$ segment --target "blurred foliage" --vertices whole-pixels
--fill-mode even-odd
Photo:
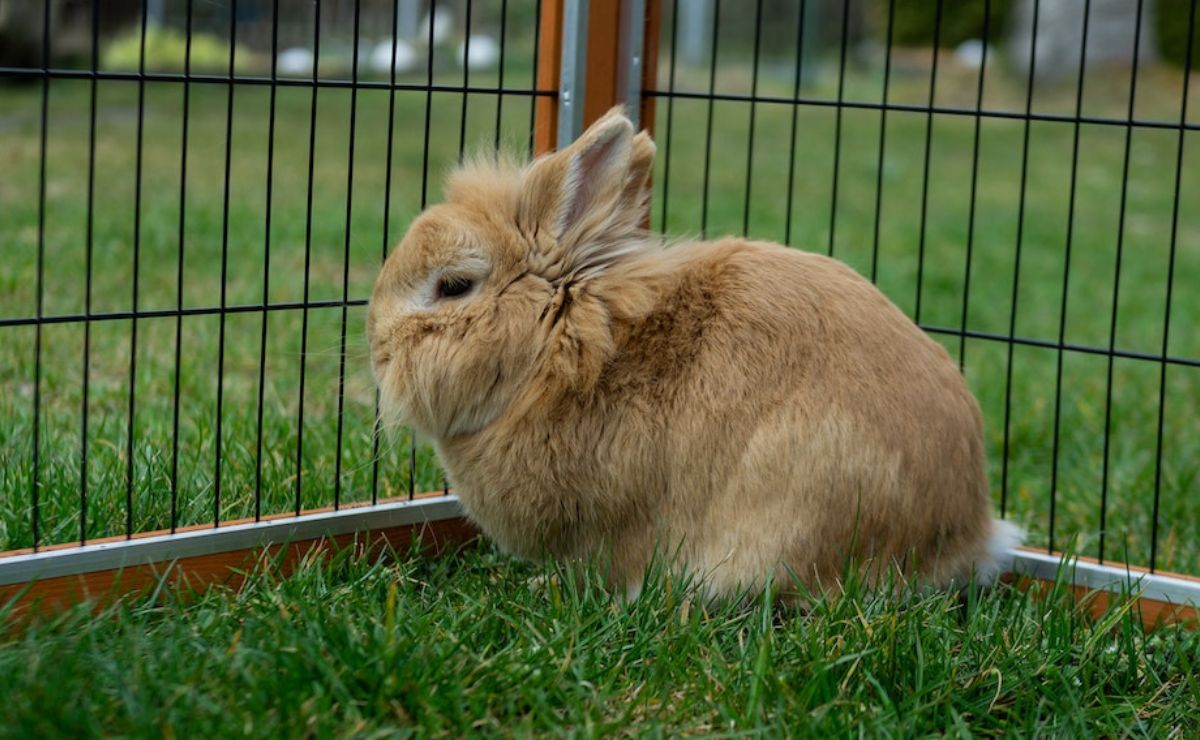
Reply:
[[[184,71],[188,56],[188,38],[183,32],[169,28],[147,28],[145,42],[145,66],[146,70],[180,72]],[[209,34],[193,32],[190,49],[190,63],[192,72],[221,72],[229,70],[230,47],[224,40]],[[141,29],[134,28],[114,38],[105,48],[102,55],[102,66],[107,69],[138,70],[142,52]],[[258,55],[239,45],[235,48],[235,71],[244,72],[260,69],[264,66],[264,60]]]
[[[986,11],[988,15],[988,35],[991,40],[999,39],[1006,29],[1016,3],[1012,0],[993,0],[989,3],[954,0],[943,0],[942,5],[939,46],[953,48],[967,40],[981,38]],[[894,0],[893,43],[899,46],[927,46],[933,43],[937,18],[937,3],[932,0]],[[868,13],[879,38],[885,40],[890,0],[869,0]]]
[[[0,65],[11,66],[34,66],[41,58],[41,8],[32,2],[23,3],[10,0],[0,0]]]
[[[1200,68],[1200,15],[1200,8],[1194,12],[1190,29],[1187,22],[1191,6],[1195,0],[1158,0],[1154,22],[1161,56],[1164,60],[1182,68],[1186,63],[1189,34],[1192,38],[1191,68],[1196,69]]]

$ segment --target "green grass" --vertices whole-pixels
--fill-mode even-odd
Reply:
[[[270,244],[268,302],[302,301],[306,244],[311,245],[310,300],[340,300],[344,273],[350,298],[367,297],[384,247],[398,239],[422,200],[440,198],[440,178],[460,150],[461,96],[433,94],[428,182],[423,182],[425,93],[396,93],[389,215],[384,234],[388,93],[373,89],[358,93],[351,208],[347,209],[350,92],[325,88],[318,94],[311,225],[308,216],[310,91],[292,86],[279,89],[268,235],[266,199],[269,91],[257,85],[237,88],[233,105],[228,218],[225,213],[226,89],[197,83],[190,90],[182,298],[175,289],[180,245],[181,85],[160,83],[147,86],[141,208],[135,209],[137,88],[132,82],[98,84],[92,246],[91,312],[130,310],[135,224],[140,235],[138,306],[141,311],[217,305],[221,299],[222,245],[229,245],[224,301],[232,306],[262,303],[264,250]],[[922,236],[925,115],[889,113],[878,225],[875,212],[880,114],[847,108],[842,115],[836,220],[831,219],[835,110],[802,106],[794,154],[789,162],[791,107],[756,105],[754,152],[748,152],[748,105],[716,103],[706,230],[711,235],[743,232],[819,251],[832,251],[878,283],[908,313],[924,324],[957,330],[964,318],[968,330],[1022,336],[1055,343],[1060,329],[1072,126],[1042,121],[1031,124],[1016,308],[1013,304],[1024,123],[988,118],[981,123],[973,232],[969,228],[974,119],[938,115],[933,129],[927,212]],[[201,314],[182,319],[177,474],[172,476],[176,320],[152,317],[138,322],[133,465],[126,454],[132,321],[95,321],[90,332],[87,439],[81,439],[84,329],[79,323],[48,324],[41,331],[39,523],[44,544],[80,537],[81,448],[87,447],[87,537],[122,534],[126,525],[126,473],[131,470],[134,531],[170,526],[172,480],[176,480],[179,524],[211,522],[215,506],[219,317]],[[342,445],[337,441],[340,308],[309,310],[303,404],[299,392],[303,319],[299,311],[274,311],[267,316],[261,458],[257,454],[261,314],[233,313],[225,322],[220,488],[222,519],[251,516],[260,472],[264,512],[287,511],[295,504],[300,407],[304,411],[301,504],[308,507],[369,498],[374,480],[381,497],[409,490],[408,436],[382,446],[377,477],[373,460],[373,389],[365,357],[362,306],[347,310]],[[1132,135],[1123,233],[1119,236],[1125,133],[1119,126],[1083,125],[1064,335],[1068,343],[1104,349],[1110,344],[1117,242],[1123,249],[1113,342],[1121,352],[1161,352],[1178,137],[1172,130],[1138,130]],[[1102,490],[1107,487],[1107,557],[1149,561],[1160,386],[1158,364],[1127,358],[1110,363],[1101,355],[1066,351],[1063,361],[1055,546],[1097,552]],[[994,496],[1044,544],[1048,534],[1058,352],[1016,345],[1010,375],[1007,344],[938,335],[954,356],[964,356],[966,376],[985,409]],[[63,80],[51,84],[46,175],[44,314],[81,314],[86,302],[90,82]],[[33,316],[37,298],[40,89],[0,88],[0,317]],[[1199,573],[1200,369],[1175,365],[1166,372],[1157,566]],[[35,329],[25,325],[0,331],[0,550],[31,545]],[[658,100],[655,227],[675,236],[701,232],[708,103]],[[1200,150],[1190,131],[1183,157],[1169,355],[1200,358],[1200,291]],[[1140,118],[1177,119],[1180,74],[1153,66],[1141,76],[1136,113]],[[1101,71],[1086,81],[1084,115],[1123,116],[1127,79]],[[893,71],[889,100],[920,105],[927,94],[927,71],[909,55]],[[473,94],[467,111],[467,146],[487,147],[495,136],[496,99]],[[939,73],[938,105],[973,106],[973,74],[947,63]],[[997,66],[989,75],[985,106],[1020,111],[1024,83]],[[500,138],[516,148],[528,142],[529,99],[505,96]],[[878,64],[850,69],[846,99],[879,100]],[[1033,104],[1037,112],[1071,113],[1075,92],[1068,86],[1039,88]],[[716,83],[719,92],[749,92],[749,77],[734,47]],[[759,94],[790,96],[790,64],[764,64]],[[412,484],[421,491],[442,485],[431,450],[421,446]],[[835,96],[836,70],[813,65],[805,96]],[[707,75],[685,66],[677,72],[677,89],[705,90]],[[528,59],[518,55],[506,71],[507,85],[528,86]],[[745,211],[748,154],[752,158],[751,197]],[[964,280],[968,242],[972,248],[969,293]],[[471,84],[494,84],[494,76],[479,74]]]
[[[20,630],[0,632],[0,692],[6,704],[0,737],[63,736],[242,736],[571,735],[766,734],[772,736],[961,736],[1188,737],[1200,732],[1200,633],[1173,627],[1145,635],[1130,602],[1119,602],[1097,621],[1082,616],[1064,590],[1039,603],[1003,586],[963,610],[953,594],[871,596],[850,583],[845,595],[817,599],[806,614],[779,612],[767,603],[698,607],[684,582],[654,577],[643,598],[626,605],[604,592],[591,569],[577,586],[571,574],[521,566],[483,547],[436,558],[413,556],[390,566],[343,554],[327,564],[309,563],[290,577],[277,581],[266,566],[236,593],[217,589],[184,606],[169,591],[92,614],[84,607]]]

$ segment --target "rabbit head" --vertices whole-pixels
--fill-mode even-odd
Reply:
[[[438,440],[469,434],[485,427],[506,410],[554,355],[552,344],[563,340],[546,330],[553,315],[574,300],[570,292],[644,246],[640,230],[648,208],[648,185],[655,147],[646,134],[636,134],[630,121],[614,108],[565,150],[540,157],[525,167],[486,162],[465,165],[449,176],[446,201],[421,213],[383,266],[371,299],[367,325],[373,370],[381,393],[381,405],[390,420],[406,423]],[[588,352],[603,352],[604,338],[590,338]]]

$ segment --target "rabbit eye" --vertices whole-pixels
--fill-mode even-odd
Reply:
[[[437,299],[455,298],[463,295],[469,291],[474,287],[473,281],[469,279],[460,277],[444,277],[437,283]]]

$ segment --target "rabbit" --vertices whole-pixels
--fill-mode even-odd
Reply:
[[[862,562],[868,577],[878,580],[889,569],[930,588],[992,580],[1023,533],[990,513],[981,412],[953,360],[868,281],[839,261],[784,246],[738,238],[668,244],[644,231],[655,145],[616,108],[596,121],[573,144],[521,166],[488,161],[462,165],[448,177],[445,202],[420,213],[381,269],[370,300],[367,327],[372,367],[388,424],[406,423],[431,440],[467,516],[504,551],[525,559],[603,559],[611,586],[635,598],[655,553],[669,553],[670,568],[697,577],[709,598],[759,593],[769,581],[821,588],[838,583],[850,558]]]

